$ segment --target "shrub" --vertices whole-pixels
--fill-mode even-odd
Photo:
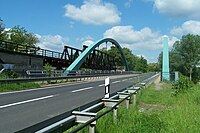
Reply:
[[[49,76],[50,77],[51,76],[51,72],[53,69],[53,68],[50,64],[46,63],[48,64],[45,64],[44,69],[48,77]]]
[[[15,71],[9,70],[11,71],[4,71],[4,72],[0,74],[0,79],[13,78],[18,78],[19,76],[18,75]]]
[[[193,84],[189,79],[189,78],[180,74],[180,76],[178,80],[173,84],[172,89],[176,90],[175,91],[174,93],[173,91],[173,95],[175,95],[175,97],[178,93],[183,92],[185,92],[191,88]]]

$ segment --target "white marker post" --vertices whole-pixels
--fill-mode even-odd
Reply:
[[[103,98],[109,98],[110,97],[109,92],[110,94],[110,81],[109,77],[105,79],[105,97]]]

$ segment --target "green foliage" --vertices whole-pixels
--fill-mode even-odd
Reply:
[[[137,107],[132,106],[127,110],[122,104],[118,109],[118,114],[117,121],[113,123],[113,114],[109,113],[97,120],[96,131],[94,132],[101,133],[186,133],[184,132],[191,133],[199,133],[200,117],[200,85],[196,85],[192,87],[188,93],[182,93],[176,97],[170,96],[171,92],[173,91],[170,84],[162,83],[161,89],[155,89],[156,85],[154,84],[144,90],[143,91],[139,101]],[[152,111],[148,112],[148,108],[143,107],[142,104],[144,104],[156,108]],[[83,133],[88,132],[88,128],[86,128],[78,132]],[[145,109],[142,113],[137,110],[142,107]]]
[[[188,77],[182,75],[180,76],[179,77],[179,78],[173,85],[172,89],[176,90],[173,92],[175,93],[171,93],[176,96],[178,93],[185,92],[192,87],[192,83],[189,79]]]
[[[48,64],[45,64],[44,69],[46,73],[49,77],[51,76],[51,72],[53,69],[53,68],[50,64],[46,63]]]
[[[160,114],[161,119],[165,119],[165,122],[167,126],[167,132],[171,132],[182,133],[184,132],[195,133],[199,132],[200,116],[200,109],[199,105],[200,93],[199,87],[200,89],[200,85],[197,85],[189,89],[192,90],[187,92],[189,93],[181,93],[181,94],[177,96],[176,103],[175,105],[168,109],[157,113],[161,113]]]
[[[185,75],[190,77],[190,80],[192,80],[195,82],[196,82],[200,79],[198,75],[197,74],[200,70],[196,68],[199,61],[200,63],[200,55],[199,57],[200,49],[200,36],[198,35],[187,34],[187,35],[182,36],[181,40],[175,42],[172,49],[169,53],[170,67],[170,71],[178,71]],[[158,61],[159,63],[160,68],[162,68],[162,53],[160,53]]]
[[[130,71],[136,71],[147,72],[148,70],[147,60],[145,59],[143,59],[145,58],[141,56],[139,57],[133,54],[131,50],[127,48],[123,48],[123,50],[125,57],[127,61],[128,66]],[[117,64],[115,65],[120,66],[124,65],[122,63],[121,55],[119,51],[115,46],[111,46],[111,49],[107,51],[104,49],[100,49],[103,51],[108,53],[109,54],[113,55],[115,57],[115,61]]]
[[[19,75],[14,71],[10,70],[11,71],[4,71],[4,72],[0,74],[0,79],[14,78],[18,78]]]
[[[8,41],[23,45],[28,46],[35,46],[36,43],[39,42],[38,38],[33,34],[32,33],[28,33],[26,29],[23,27],[21,27],[18,25],[10,29],[1,33],[1,37],[0,39],[6,41]]]
[[[161,90],[155,90],[155,86],[154,84],[152,85],[147,89],[146,89],[141,98],[141,102],[143,102],[149,104],[158,104],[167,105],[171,105],[175,103],[176,97],[171,97],[171,93],[174,91],[171,89],[171,85],[166,83],[162,83]]]
[[[0,84],[0,92],[15,91],[27,89],[40,87],[40,85],[36,83],[14,83],[10,84]]]
[[[5,28],[5,26],[2,19],[0,17],[0,40],[1,38],[1,34],[2,32]]]
[[[97,127],[96,132],[101,133],[136,133],[140,132],[143,133],[156,132],[160,132],[165,131],[165,126],[162,119],[159,118],[157,114],[146,115],[148,114],[138,112],[132,105],[128,111],[125,107],[120,107],[118,110],[118,115],[117,122],[115,123],[113,122],[112,113],[110,113],[104,116],[97,121]]]
[[[147,60],[143,58],[145,57],[141,56],[137,58],[135,64],[135,71],[140,71],[144,73],[148,71],[148,69]]]
[[[161,71],[158,63],[149,63],[148,66],[148,71],[151,72],[156,72]]]

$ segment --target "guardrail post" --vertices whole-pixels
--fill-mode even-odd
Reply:
[[[103,101],[105,106],[108,107],[112,107],[116,105],[119,101],[120,100],[108,99],[102,99],[102,101]],[[118,106],[116,106],[113,111],[113,117],[114,123],[117,119],[117,112]]]
[[[95,133],[95,126],[96,128],[95,124],[90,124],[89,129],[89,133]]]
[[[146,83],[143,82],[141,83],[140,84],[142,88],[146,88]]]
[[[133,104],[135,107],[136,103],[136,93],[134,93],[133,96]]]
[[[130,95],[130,93],[120,92],[118,92],[120,100],[121,99],[123,99]],[[125,101],[126,103],[126,108],[128,109],[129,108],[130,98],[129,96]]]
[[[117,107],[113,109],[113,121],[116,122],[117,118]]]
[[[96,113],[86,112],[73,111],[72,114],[74,114],[76,118],[76,122],[79,123],[84,123],[90,120],[96,116],[97,114]],[[92,122],[89,126],[89,133],[95,133],[95,129],[96,121]]]

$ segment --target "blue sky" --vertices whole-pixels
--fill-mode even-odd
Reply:
[[[6,28],[10,28],[16,25],[19,25],[24,27],[30,32],[37,35],[40,41],[37,45],[43,48],[59,51],[62,51],[64,45],[70,45],[74,47],[81,48],[83,44],[89,45],[94,41],[107,37],[111,37],[118,41],[122,47],[129,47],[135,55],[142,55],[150,62],[157,62],[158,55],[162,50],[162,35],[169,35],[169,47],[171,48],[174,41],[180,39],[182,35],[189,33],[200,35],[200,0],[17,0],[1,0],[0,17],[4,21]]]

